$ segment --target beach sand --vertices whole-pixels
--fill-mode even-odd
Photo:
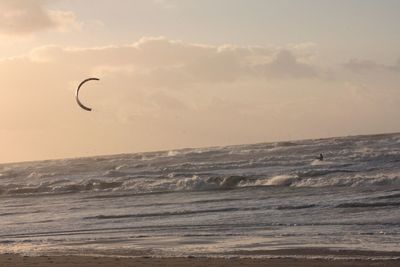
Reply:
[[[9,267],[34,267],[32,266],[47,267],[53,266],[62,267],[82,266],[89,267],[112,267],[119,266],[123,267],[134,266],[140,267],[149,266],[181,267],[186,266],[203,267],[218,267],[227,266],[231,267],[240,266],[251,266],[256,267],[260,266],[289,267],[293,266],[316,267],[339,267],[343,266],[350,267],[367,267],[371,266],[380,267],[396,267],[400,266],[400,260],[389,260],[331,259],[305,259],[285,258],[267,259],[237,258],[196,258],[192,257],[168,258],[136,257],[132,258],[126,257],[108,257],[86,256],[23,256],[12,254],[4,254],[0,256],[0,266]]]

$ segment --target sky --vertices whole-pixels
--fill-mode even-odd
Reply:
[[[295,0],[99,0],[93,1],[71,0],[0,0],[0,148],[0,162],[10,162],[175,149],[189,147],[200,147],[365,134],[399,132],[400,94],[400,1],[394,0]],[[81,100],[94,111],[88,112],[80,109],[75,100],[75,89],[81,81],[89,77],[97,77],[101,80],[88,83],[81,91]]]

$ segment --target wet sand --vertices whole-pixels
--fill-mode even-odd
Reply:
[[[135,266],[139,267],[152,266],[179,267],[187,266],[202,267],[218,267],[227,266],[231,267],[248,266],[256,267],[260,266],[283,267],[303,266],[306,267],[340,267],[344,266],[349,267],[367,267],[371,266],[378,267],[396,267],[400,266],[400,260],[387,260],[335,259],[293,259],[289,258],[263,259],[241,258],[196,258],[190,257],[182,258],[162,258],[140,257],[131,258],[127,257],[107,257],[85,256],[23,256],[11,254],[4,254],[0,256],[0,266],[9,267],[35,267],[33,266],[46,267],[54,266],[61,267],[74,267],[78,266],[93,267],[113,267],[118,266],[122,267]]]

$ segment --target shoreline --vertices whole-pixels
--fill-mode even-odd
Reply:
[[[364,259],[317,259],[305,258],[301,259],[293,258],[244,258],[240,257],[224,258],[188,257],[174,257],[168,258],[146,257],[113,257],[107,256],[103,257],[99,256],[25,256],[13,254],[0,254],[0,266],[15,267],[23,267],[34,266],[49,267],[53,266],[64,267],[73,267],[77,266],[94,267],[108,267],[117,266],[124,267],[133,266],[144,267],[151,266],[182,267],[186,266],[207,267],[205,266],[216,267],[226,266],[233,267],[245,266],[258,267],[264,266],[285,267],[297,266],[302,267],[315,267],[319,266],[330,267],[397,267],[400,263],[400,259]]]
[[[34,266],[49,267],[53,266],[64,267],[86,266],[89,267],[106,267],[119,266],[123,267],[134,266],[144,267],[151,266],[181,267],[188,266],[207,267],[205,266],[216,267],[226,266],[232,267],[247,266],[258,267],[262,266],[287,267],[295,266],[304,267],[315,267],[319,266],[330,267],[396,267],[400,266],[400,252],[392,251],[368,251],[336,249],[316,248],[300,248],[298,249],[289,249],[253,251],[238,251],[234,253],[220,254],[205,256],[200,255],[196,256],[177,256],[165,257],[132,251],[118,256],[105,254],[101,255],[88,254],[84,255],[50,255],[26,256],[18,254],[9,254],[11,253],[0,254],[0,266],[15,267],[23,267]]]

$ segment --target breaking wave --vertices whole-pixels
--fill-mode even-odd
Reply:
[[[273,186],[298,188],[303,187],[338,187],[347,186],[354,187],[400,185],[400,176],[396,175],[377,175],[368,177],[356,175],[348,176],[344,175],[340,176],[332,175],[333,172],[325,173],[321,172],[320,175],[313,173],[309,176],[300,176],[295,174],[287,175],[275,175],[270,177],[248,176],[243,175],[223,176],[194,175],[190,177],[175,175],[154,178],[150,177],[131,177],[124,175],[120,177],[116,176],[99,179],[88,179],[72,180],[64,179],[34,184],[17,184],[13,183],[0,185],[0,195],[6,196],[25,195],[62,194],[69,194],[89,192],[129,192],[133,194],[152,193],[198,191],[221,190],[230,190],[248,187],[269,187]],[[394,195],[384,196],[380,198],[399,198],[399,193]]]
[[[9,196],[56,194],[68,194],[84,192],[128,192],[134,194],[165,192],[222,190],[230,190],[251,187],[335,187],[400,186],[400,168],[398,163],[400,159],[400,134],[384,136],[353,137],[255,144],[247,145],[176,150],[142,153],[36,162],[7,164],[0,165],[0,196]],[[316,161],[315,156],[325,151],[325,161]],[[398,198],[397,194],[384,198]]]

